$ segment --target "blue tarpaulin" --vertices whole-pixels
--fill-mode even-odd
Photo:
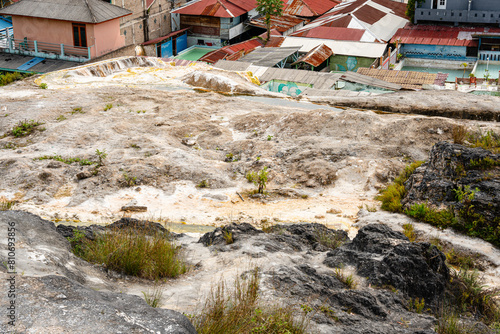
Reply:
[[[46,59],[45,58],[37,57],[34,58],[33,58],[27,62],[18,67],[18,68],[16,69],[25,71],[36,65]]]

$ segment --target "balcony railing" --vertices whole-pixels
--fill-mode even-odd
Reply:
[[[415,8],[415,21],[441,21],[446,22],[469,23],[487,23],[500,24],[500,11],[497,11],[457,10],[435,9]]]
[[[13,36],[13,28],[11,27],[7,27],[9,28],[0,29],[0,48],[4,48],[7,47],[7,38]]]
[[[9,34],[2,35],[0,30],[0,48],[2,48],[4,52],[8,53],[26,55],[36,57],[41,57],[49,59],[58,59],[79,62],[90,60],[91,56],[91,47],[78,47],[61,44],[48,43],[25,39],[15,39]]]
[[[500,51],[479,51],[479,60],[488,61],[486,60],[493,61],[500,61]]]

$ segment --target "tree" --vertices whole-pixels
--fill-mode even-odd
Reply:
[[[271,20],[271,16],[282,16],[283,10],[283,4],[282,0],[257,0],[257,9],[258,13],[264,16],[264,18],[267,30],[267,37],[266,42],[270,39]]]
[[[408,0],[407,7],[405,14],[410,20],[411,23],[414,23],[415,9],[417,5],[422,3],[426,0]]]

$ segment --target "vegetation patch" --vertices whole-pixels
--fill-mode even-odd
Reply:
[[[416,233],[414,229],[414,225],[410,223],[408,223],[403,225],[403,232],[410,242],[415,242],[417,238],[417,237]]]
[[[382,201],[381,209],[393,212],[402,212],[401,200],[406,194],[404,184],[415,170],[425,162],[421,161],[417,161],[408,166],[406,166],[403,172],[395,179],[393,183],[389,185],[386,189],[382,190],[380,194],[377,198],[378,200]]]
[[[217,286],[213,288],[204,305],[202,310],[193,315],[188,316],[199,334],[250,333],[265,334],[269,333],[282,334],[296,334],[309,333],[309,325],[308,320],[304,314],[297,316],[297,311],[291,306],[268,305],[259,301],[259,271],[256,267],[244,281],[239,276],[231,289],[222,280]]]
[[[69,239],[74,253],[78,256],[87,261],[101,265],[109,269],[129,275],[150,279],[174,278],[186,272],[187,266],[182,258],[181,250],[169,236],[163,233],[159,232],[148,233],[148,230],[138,229],[117,229],[99,234],[92,240],[85,238],[83,233],[75,231],[75,236]]]
[[[32,73],[28,73],[10,72],[3,72],[3,74],[0,74],[0,86],[4,86],[16,81],[21,80],[25,78],[33,75]]]
[[[341,282],[345,284],[348,289],[356,289],[358,283],[355,279],[353,275],[354,274],[346,274],[343,268],[335,268],[334,273],[335,277]]]
[[[36,160],[53,160],[62,162],[66,164],[78,163],[82,166],[89,165],[93,165],[97,163],[83,158],[77,157],[63,157],[60,155],[46,155],[44,156],[33,159]]]
[[[469,144],[466,146],[473,147],[480,147],[484,149],[488,150],[496,154],[500,153],[500,134],[494,132],[490,130],[485,133],[480,130],[475,131],[467,132],[467,140]]]
[[[19,122],[16,126],[14,126],[10,133],[12,135],[15,137],[24,137],[29,135],[35,131],[38,127],[39,126],[44,124],[43,122],[31,120],[24,120]],[[39,128],[40,131],[44,131],[46,129],[44,128]]]

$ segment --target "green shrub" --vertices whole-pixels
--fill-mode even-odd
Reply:
[[[491,130],[484,133],[480,130],[473,132],[469,132],[467,135],[467,139],[470,144],[469,147],[480,147],[493,152],[494,153],[500,153],[500,135]]]
[[[265,167],[258,172],[253,171],[246,174],[246,178],[249,182],[253,182],[258,188],[257,187],[256,193],[264,194],[267,185],[268,177],[268,173],[267,168],[269,167]]]
[[[392,212],[402,212],[401,200],[406,194],[404,184],[408,179],[414,171],[417,168],[423,164],[423,161],[417,161],[408,166],[406,166],[404,170],[387,188],[382,190],[377,198],[378,200],[382,201],[381,209]]]
[[[410,208],[405,210],[404,213],[409,216],[421,221],[425,222],[437,227],[444,228],[452,226],[456,226],[457,221],[454,213],[452,208],[445,210],[437,210],[433,209],[422,203],[423,204],[413,204]]]
[[[167,235],[158,232],[149,235],[146,230],[138,229],[121,229],[106,232],[97,236],[94,241],[84,239],[79,256],[85,260],[98,264],[103,264],[106,268],[120,272],[129,275],[150,279],[159,279],[167,277],[173,278],[179,276],[187,271],[187,266],[181,258],[180,248]]]
[[[4,86],[9,84],[15,81],[20,80],[33,75],[32,73],[28,73],[10,72],[5,72],[2,74],[0,74],[0,86]]]
[[[111,109],[112,107],[113,109],[113,104],[106,104],[105,108],[104,106],[104,111],[107,111]]]
[[[304,315],[297,317],[296,312],[292,307],[282,307],[275,305],[264,305],[259,302],[259,271],[256,267],[247,279],[242,282],[239,276],[236,280],[233,289],[229,289],[223,281],[213,288],[209,296],[206,301],[202,310],[194,315],[189,316],[191,321],[199,334],[253,333],[258,334],[296,334],[309,333],[308,328],[308,322]]]
[[[49,86],[45,83],[42,83],[38,86],[42,89],[47,89],[48,87]]]

